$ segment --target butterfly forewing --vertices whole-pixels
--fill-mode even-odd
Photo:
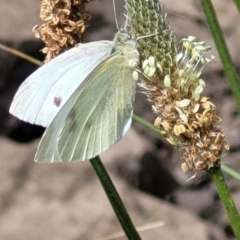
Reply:
[[[47,127],[65,103],[75,90],[97,66],[109,56],[112,48],[112,42],[108,41],[99,41],[90,43],[77,45],[77,46],[65,52],[44,65],[27,78],[20,87],[15,96],[10,109],[10,113],[25,121]]]

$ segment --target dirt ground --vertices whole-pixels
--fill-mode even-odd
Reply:
[[[122,231],[97,177],[88,161],[74,164],[35,164],[33,160],[40,137],[45,129],[22,122],[9,114],[8,110],[16,89],[25,78],[38,67],[0,50],[0,215],[0,239],[7,240],[55,240],[72,240],[127,239],[123,236],[116,238],[104,238],[104,236]],[[206,173],[200,172],[192,181],[187,181],[194,173],[184,174],[180,167],[182,162],[178,149],[173,149],[159,136],[134,122],[132,128],[121,141],[101,156],[106,167],[136,226],[154,225],[150,230],[140,231],[142,239],[150,240],[154,239],[217,240],[234,239],[229,223],[214,186]],[[207,66],[203,72],[203,78],[207,85],[204,93],[212,99],[222,120],[221,124],[231,148],[221,160],[237,171],[240,171],[239,154],[239,142],[240,120],[239,113],[218,55],[209,29],[199,1],[191,0],[178,1],[164,0],[165,10],[168,14],[169,25],[179,39],[192,35],[212,46],[211,54],[216,57],[217,63]],[[44,59],[40,51],[43,46],[41,42],[35,39],[31,30],[34,25],[41,23],[39,19],[39,1],[25,0],[0,0],[0,41],[39,59]],[[214,5],[233,60],[238,70],[240,65],[239,55],[240,49],[240,17],[232,1],[222,0],[213,0]],[[93,16],[89,25],[86,41],[111,40],[116,32],[116,25],[110,0],[103,0],[90,3],[89,8]],[[155,117],[149,103],[139,87],[136,98],[134,112],[147,120],[153,121]],[[225,174],[228,184],[238,208],[240,211],[240,183]],[[124,22],[122,0],[116,0],[117,17],[120,27]]]

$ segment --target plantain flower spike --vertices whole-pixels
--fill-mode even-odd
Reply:
[[[32,29],[36,37],[42,39],[46,45],[42,50],[46,55],[45,63],[47,62],[56,56],[60,53],[68,49],[78,43],[82,42],[84,35],[86,23],[91,17],[88,11],[86,11],[86,4],[92,0],[42,0],[40,10],[40,17],[44,23],[40,26],[36,26]]]
[[[138,38],[137,44],[141,59],[139,69],[143,80],[140,84],[144,89],[149,101],[153,103],[153,109],[157,115],[154,126],[160,129],[163,137],[171,144],[179,147],[184,162],[181,166],[183,171],[194,170],[207,170],[212,167],[220,165],[221,157],[224,149],[228,150],[229,146],[225,140],[225,135],[219,125],[221,119],[216,113],[216,107],[210,100],[210,98],[203,95],[203,91],[206,84],[204,80],[200,77],[204,67],[215,60],[213,56],[209,59],[203,56],[211,48],[203,42],[198,42],[196,38],[192,36],[184,38],[179,41],[173,36],[173,32],[169,29],[166,20],[166,14],[163,13],[162,7],[157,0],[126,0],[127,20],[131,34]]]

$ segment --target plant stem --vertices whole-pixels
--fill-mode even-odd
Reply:
[[[240,0],[233,0],[236,5],[237,8],[240,13]]]
[[[95,171],[96,172],[101,183],[116,215],[125,233],[129,240],[141,240],[141,239],[134,225],[133,224],[131,219],[115,187],[112,182],[112,181],[105,168],[101,161],[100,157],[96,155],[96,157],[90,160],[91,163]]]
[[[225,173],[239,181],[240,181],[240,176],[239,172],[236,171],[225,164],[221,164],[221,170]]]
[[[153,124],[144,119],[139,116],[135,114],[133,114],[133,120],[139,123],[140,124],[153,132],[154,132],[161,135],[161,130],[156,128],[156,127],[153,126]]]
[[[240,87],[238,75],[232,60],[228,49],[219,23],[214,9],[211,0],[201,0],[202,6],[204,10],[209,26],[212,32],[217,49],[230,84],[231,88],[239,108],[240,108]],[[220,167],[213,167],[208,170],[215,184],[220,197],[223,204],[227,213],[229,220],[234,232],[237,239],[240,239],[240,218],[233,200],[231,195],[225,182],[224,178],[220,169]]]
[[[201,0],[201,3],[203,8],[210,28],[220,57],[225,71],[227,76],[229,80],[230,86],[236,100],[238,106],[240,109],[240,83],[239,79],[238,74],[234,65],[228,49],[221,29],[215,11],[211,2],[211,0]]]
[[[39,66],[41,66],[42,62],[24,53],[19,51],[12,48],[10,48],[0,43],[0,49],[1,49],[8,52],[12,54],[28,61]]]
[[[240,239],[240,218],[238,213],[234,202],[227,186],[221,171],[220,167],[213,167],[208,170],[208,171],[216,187],[219,194],[219,196],[222,202],[227,214],[231,225],[237,239]]]

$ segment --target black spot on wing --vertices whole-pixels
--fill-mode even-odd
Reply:
[[[54,97],[53,102],[53,104],[57,107],[59,107],[61,104],[62,99],[59,97]]]

